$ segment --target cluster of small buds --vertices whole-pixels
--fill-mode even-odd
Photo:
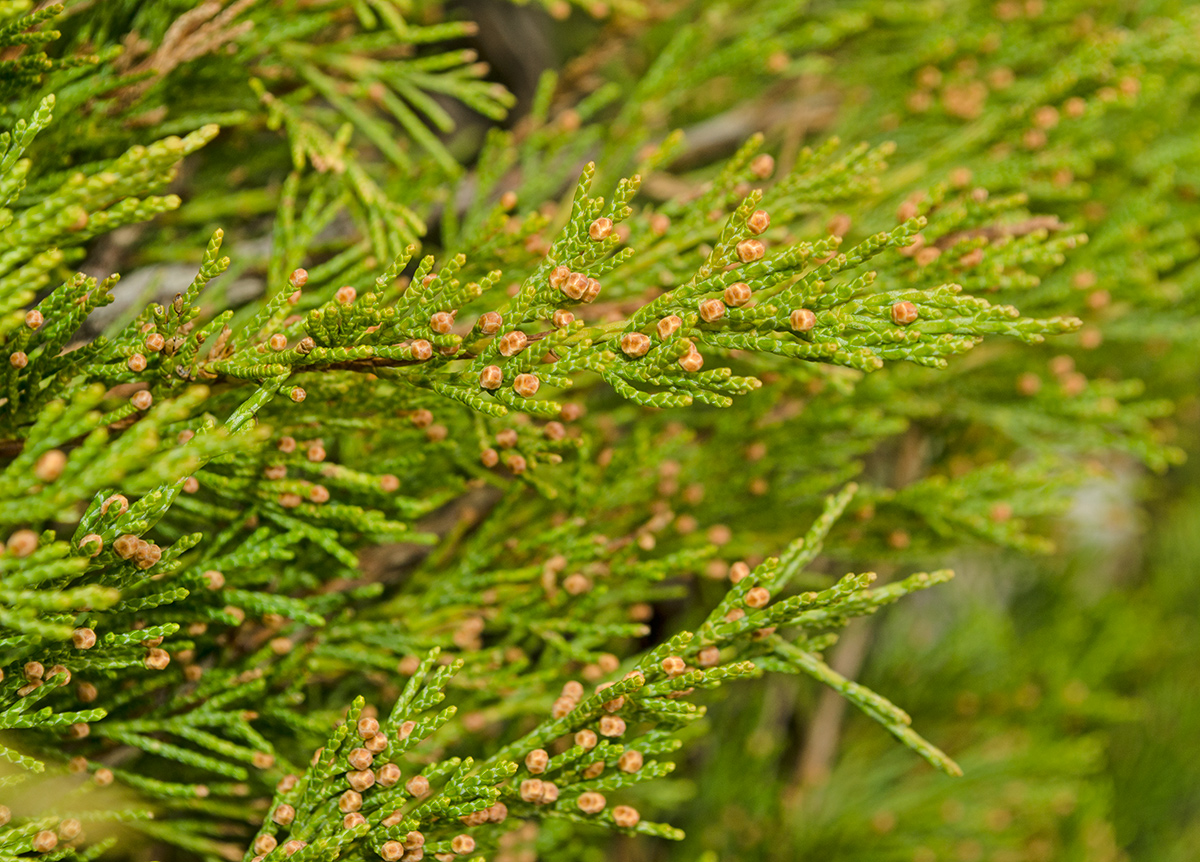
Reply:
[[[576,681],[568,681],[563,687],[560,697],[556,699],[552,709],[552,716],[556,719],[564,717],[576,708],[584,692],[582,685]]]
[[[907,301],[902,301],[894,304],[891,308],[890,315],[893,322],[898,325],[907,325],[913,323],[918,319],[919,315],[918,309],[914,303]]]
[[[705,322],[712,323],[721,319],[726,314],[726,305],[719,299],[711,298],[698,301],[698,309],[701,317]]]
[[[124,534],[113,541],[113,549],[122,559],[132,560],[139,569],[147,569],[158,563],[162,555],[162,549],[153,543],[147,542],[132,534]]]
[[[729,306],[740,307],[749,302],[752,296],[752,291],[748,284],[741,282],[736,282],[724,288],[723,297],[724,303]]]
[[[815,313],[808,309],[802,308],[791,310],[789,317],[789,323],[792,329],[797,332],[806,332],[812,330],[816,324],[816,317]]]
[[[587,303],[593,302],[598,296],[601,290],[601,286],[599,281],[580,272],[573,272],[564,265],[559,265],[551,272],[549,283],[552,288],[559,290],[570,299]]]
[[[559,793],[557,785],[552,782],[534,778],[523,780],[519,786],[519,795],[523,801],[536,804],[549,804],[557,801]]]
[[[607,801],[603,795],[593,791],[589,791],[580,795],[576,801],[577,806],[579,810],[586,814],[597,814],[605,808]]]
[[[621,350],[628,356],[636,358],[645,355],[649,350],[651,346],[651,341],[649,337],[642,333],[638,332],[630,332],[625,334],[621,337],[620,344]]]
[[[589,226],[588,232],[590,237],[593,241],[602,241],[611,235],[613,231],[613,224],[612,220],[606,217],[600,217],[593,221]]]

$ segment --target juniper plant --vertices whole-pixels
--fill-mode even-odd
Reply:
[[[1124,451],[1161,470],[1180,457],[1155,422],[1170,405],[1135,382],[1087,377],[1063,354],[1040,375],[1044,340],[1099,350],[1063,264],[1083,254],[1092,273],[1120,269],[1131,243],[1085,244],[1075,176],[1032,195],[1020,173],[983,170],[1016,117],[1048,136],[1063,114],[1102,128],[1111,98],[1092,89],[1127,64],[1157,62],[1173,73],[1189,18],[1137,28],[1074,77],[1024,54],[1035,80],[986,112],[978,86],[940,93],[951,121],[972,121],[949,148],[922,119],[943,79],[922,65],[905,115],[885,87],[861,110],[901,143],[771,140],[750,129],[717,157],[689,145],[712,122],[723,128],[778,97],[746,98],[765,77],[796,92],[876,40],[920,47],[886,52],[897,66],[952,51],[884,3],[860,11],[753,2],[708,9],[590,8],[606,30],[561,76],[545,73],[524,115],[499,125],[515,98],[491,80],[470,43],[479,29],[438,4],[366,0],[4,5],[1,331],[4,347],[0,507],[8,540],[0,564],[0,753],[5,759],[0,855],[131,856],[144,840],[188,858],[403,859],[559,855],[593,828],[677,840],[661,790],[683,744],[702,734],[706,691],[770,673],[811,677],[851,703],[940,772],[961,771],[892,701],[833,669],[824,656],[850,621],[951,577],[936,560],[965,545],[1046,550],[1046,524],[1096,451]],[[1196,254],[1161,212],[1104,229],[1163,231],[1141,291]],[[615,47],[653,46],[677,33],[629,85],[593,86]],[[159,276],[127,300],[110,261]],[[853,139],[876,136],[855,111],[836,112]],[[684,598],[695,611],[683,626],[670,610]],[[1106,200],[1138,206],[1123,186]]]

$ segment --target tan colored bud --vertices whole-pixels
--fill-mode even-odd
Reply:
[[[435,313],[431,317],[429,323],[430,328],[435,332],[439,334],[447,334],[452,330],[454,319],[452,314],[444,311]]]
[[[609,737],[618,737],[624,734],[626,727],[626,722],[618,716],[606,715],[600,718],[598,727],[601,735]]]
[[[725,316],[726,307],[722,301],[718,299],[713,298],[699,301],[698,307],[701,318],[706,322],[713,323]]]
[[[636,772],[642,768],[644,761],[643,755],[639,752],[635,750],[624,751],[618,760],[618,769],[625,772],[630,773]]]
[[[584,292],[582,296],[582,301],[586,303],[591,303],[598,297],[601,291],[601,283],[597,280],[593,278],[588,278],[586,282]]]
[[[53,832],[46,829],[35,834],[31,843],[32,848],[35,852],[46,853],[54,849],[58,843],[58,836]]]
[[[480,316],[477,324],[484,335],[493,335],[500,331],[503,325],[503,317],[498,313],[493,311],[489,311]]]
[[[431,343],[424,339],[418,339],[411,342],[410,348],[413,358],[418,361],[426,361],[432,357],[433,349]]]
[[[598,738],[595,732],[591,730],[585,729],[577,732],[574,737],[575,744],[585,749],[590,750],[598,744]]]
[[[768,590],[762,587],[754,587],[747,592],[744,598],[745,603],[749,608],[758,609],[765,607],[770,602],[770,594]]]
[[[568,326],[575,321],[575,315],[571,312],[564,309],[556,309],[552,316],[552,322],[555,327],[560,329]]]
[[[613,224],[612,220],[606,217],[601,217],[592,222],[589,227],[588,231],[590,238],[594,241],[600,241],[605,239],[611,235],[613,230]]]
[[[384,843],[380,848],[380,855],[385,862],[398,862],[405,853],[404,846],[400,842],[392,840]]]
[[[683,321],[676,315],[672,314],[661,319],[657,324],[656,329],[659,339],[665,341],[681,327]]]
[[[760,240],[754,239],[748,239],[737,243],[736,250],[738,258],[742,263],[749,263],[762,259],[765,254],[765,246]]]
[[[586,814],[596,814],[603,810],[606,804],[606,799],[602,794],[589,791],[580,795],[577,800],[577,806],[579,810]]]
[[[400,781],[402,774],[399,766],[393,763],[386,763],[378,770],[377,777],[378,783],[383,787],[389,787],[393,786]]]
[[[528,373],[517,375],[513,382],[513,389],[521,396],[527,398],[533,397],[538,391],[540,387],[540,383],[539,379],[536,375]]]
[[[526,767],[530,773],[537,774],[543,773],[546,769],[550,758],[548,753],[543,749],[538,748],[532,751],[527,754],[524,761]]]
[[[586,292],[588,287],[588,278],[585,274],[578,272],[572,272],[562,285],[560,289],[565,295],[574,300],[581,300]]]
[[[485,389],[492,390],[498,389],[503,383],[503,371],[499,366],[493,365],[489,365],[482,370],[480,374],[480,386]]]
[[[919,313],[916,305],[908,301],[903,301],[894,304],[891,308],[890,314],[893,322],[898,325],[907,325],[912,323],[918,319]]]
[[[76,649],[89,649],[95,645],[97,639],[94,631],[89,628],[78,628],[73,632],[72,639],[73,644]]]
[[[170,664],[170,655],[163,649],[155,648],[148,651],[144,660],[144,666],[149,669],[156,670],[163,670]]]
[[[520,330],[514,330],[501,337],[498,344],[498,349],[501,355],[508,357],[514,356],[524,350],[528,344],[528,339],[525,333]]]
[[[307,395],[306,391],[301,387],[294,387],[289,394],[290,399],[295,403],[301,403],[306,399]]]
[[[375,782],[375,776],[372,771],[364,769],[346,773],[346,779],[351,788],[361,793],[373,786]]]
[[[26,353],[22,351],[16,351],[10,354],[9,359],[11,366],[19,370],[25,368],[28,364],[28,357]]]
[[[469,835],[465,834],[461,834],[454,837],[451,841],[451,848],[455,854],[463,855],[468,854],[474,851],[476,846],[475,839]]]
[[[294,820],[296,812],[293,806],[286,804],[280,804],[275,810],[272,815],[272,820],[276,823],[283,826],[290,826]]]
[[[150,352],[158,352],[162,350],[165,345],[165,340],[162,335],[151,331],[144,339],[144,343]]]
[[[149,409],[153,402],[153,396],[148,390],[142,390],[133,394],[130,399],[131,404],[139,411],[143,411]]]
[[[527,779],[522,781],[519,787],[519,793],[522,800],[531,803],[537,803],[542,801],[544,794],[544,782],[539,779]]]
[[[703,366],[703,356],[692,346],[689,352],[683,357],[678,360],[678,364],[687,371],[692,372],[698,372]]]
[[[276,333],[270,337],[268,344],[271,350],[278,352],[286,350],[288,345],[286,336],[280,333]]]
[[[757,156],[751,161],[750,166],[751,173],[759,179],[767,179],[774,173],[775,167],[775,161],[771,155],[763,153]]]
[[[631,829],[637,826],[640,820],[640,814],[636,809],[630,806],[623,805],[614,807],[611,813],[614,823],[620,828]]]
[[[752,296],[752,291],[748,284],[741,282],[735,282],[724,289],[723,296],[724,304],[736,307],[742,306],[749,302]]]
[[[686,663],[680,656],[669,656],[662,661],[661,666],[664,672],[673,677],[682,674],[686,669]]]
[[[371,752],[364,748],[360,747],[352,750],[347,757],[348,763],[356,770],[364,770],[370,767],[373,763],[374,756]]]
[[[335,295],[336,300],[343,305],[348,305],[354,302],[357,297],[357,292],[354,287],[347,285],[338,289]]]
[[[430,789],[430,784],[427,778],[421,775],[417,775],[409,779],[405,786],[406,791],[412,796],[416,797],[420,797],[429,793]]]
[[[770,215],[765,211],[760,209],[755,211],[747,220],[747,226],[752,233],[759,235],[763,233],[770,225]]]
[[[808,309],[802,308],[792,310],[789,318],[789,322],[792,329],[797,332],[806,332],[812,330],[816,324],[816,317],[815,313]]]

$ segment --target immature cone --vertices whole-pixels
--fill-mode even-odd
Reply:
[[[527,398],[533,397],[540,388],[540,382],[537,376],[533,374],[526,373],[517,375],[513,382],[513,389],[521,396]]]
[[[158,352],[162,350],[165,345],[165,340],[162,335],[152,332],[146,336],[144,342],[148,350],[152,352]]]
[[[560,329],[570,325],[575,319],[575,315],[571,312],[564,309],[556,309],[552,316],[552,322],[555,327]]]
[[[767,179],[773,174],[775,167],[775,161],[773,157],[768,154],[760,154],[753,159],[750,164],[750,171],[759,179]]]
[[[357,296],[357,290],[353,287],[348,285],[342,287],[336,292],[335,296],[338,302],[348,305],[354,302]]]
[[[423,796],[429,792],[430,787],[428,779],[424,776],[418,775],[410,779],[405,786],[406,790],[410,795],[418,797]]]
[[[584,303],[592,303],[599,295],[601,291],[601,285],[599,281],[593,278],[588,278],[586,281],[584,291],[581,298]]]
[[[148,390],[142,390],[133,394],[130,399],[131,403],[137,410],[142,411],[149,409],[153,402],[153,396]]]
[[[642,333],[638,332],[631,332],[623,335],[620,341],[621,350],[627,355],[634,358],[643,356],[648,352],[651,346],[651,341],[649,337]]]
[[[581,300],[584,296],[588,288],[589,279],[585,274],[577,272],[572,272],[565,280],[560,289],[565,295],[574,300]]]
[[[765,210],[756,210],[747,221],[747,227],[756,235],[762,234],[770,225],[770,216]]]
[[[286,336],[280,333],[276,333],[269,338],[269,346],[273,351],[280,352],[287,348],[287,340]]]
[[[639,752],[635,750],[624,751],[618,760],[618,769],[624,772],[629,773],[637,772],[643,765],[643,755]]]
[[[656,330],[659,338],[664,341],[680,328],[682,324],[682,319],[673,314],[661,319],[656,326]]]
[[[149,650],[144,660],[144,664],[148,669],[157,670],[163,670],[169,665],[170,657],[166,651],[158,648]]]
[[[594,241],[601,241],[611,235],[613,230],[613,224],[612,220],[606,217],[601,217],[592,222],[589,227],[589,236]]]
[[[745,305],[752,298],[752,291],[748,284],[741,282],[736,282],[724,288],[723,299],[726,305],[737,307]]]
[[[747,606],[755,609],[759,609],[766,606],[770,600],[770,595],[769,591],[762,587],[754,587],[746,593],[744,600]]]
[[[763,258],[765,254],[765,246],[760,240],[754,239],[748,239],[738,243],[736,249],[739,260],[743,263],[749,263]]]
[[[686,663],[680,656],[669,656],[662,661],[661,666],[665,673],[673,677],[683,673],[686,668]]]
[[[562,289],[572,274],[571,270],[566,265],[559,265],[552,270],[549,279],[549,283],[552,288],[558,290]]]
[[[907,325],[912,323],[918,319],[919,313],[917,308],[914,303],[907,301],[903,301],[894,304],[891,309],[891,320],[898,325]]]
[[[544,796],[544,782],[539,779],[527,779],[522,781],[519,787],[519,795],[523,801],[533,803],[541,802]]]
[[[364,770],[370,767],[373,763],[373,754],[365,748],[356,748],[350,752],[347,758],[348,763],[357,770]]]
[[[31,845],[33,850],[40,853],[45,853],[51,851],[57,846],[58,838],[54,832],[48,830],[44,830],[39,832],[33,837]]]
[[[384,787],[390,787],[398,783],[401,777],[401,770],[395,763],[386,763],[378,771],[377,776],[377,780],[380,785]]]
[[[78,628],[73,631],[72,638],[73,646],[77,649],[91,649],[95,644],[97,639],[94,631],[89,628]]]
[[[347,783],[355,790],[361,793],[375,784],[375,776],[373,772],[364,769],[364,770],[353,771],[346,774]]]
[[[503,373],[501,368],[495,365],[491,365],[484,368],[480,374],[480,383],[481,387],[491,390],[497,389],[502,385],[503,379]]]
[[[543,749],[536,749],[528,753],[524,762],[530,773],[535,774],[543,773],[546,769],[549,761],[549,754]]]
[[[595,747],[598,743],[598,738],[595,732],[590,730],[585,729],[576,733],[574,739],[575,744],[585,749],[589,750]]]
[[[705,668],[715,667],[719,662],[720,653],[718,647],[714,646],[709,646],[700,650],[697,656],[697,663],[700,667]]]
[[[490,311],[481,315],[478,321],[478,325],[482,333],[486,335],[493,335],[501,330],[503,323],[503,318],[498,312]]]
[[[451,841],[451,848],[454,853],[461,855],[470,853],[474,851],[476,844],[475,839],[469,835],[461,834],[454,837]]]
[[[272,820],[279,825],[288,826],[294,821],[296,812],[293,806],[286,804],[281,804],[275,810],[272,816]]]
[[[712,323],[720,319],[725,315],[726,307],[722,301],[718,299],[713,298],[699,301],[698,307],[701,318],[706,322]]]
[[[294,387],[289,394],[290,399],[295,403],[300,403],[304,401],[306,397],[306,391],[300,387]]]
[[[588,791],[580,795],[577,800],[577,805],[580,811],[586,814],[595,814],[603,810],[606,804],[606,799],[602,794]]]
[[[398,862],[405,853],[404,845],[397,841],[386,841],[380,848],[380,856],[387,862]]]
[[[338,804],[339,810],[343,813],[348,813],[360,810],[362,803],[362,797],[360,793],[354,790],[347,790],[339,797]]]
[[[698,372],[703,366],[703,357],[692,344],[688,354],[678,360],[678,364],[687,371],[692,372]]]
[[[139,373],[145,370],[147,366],[147,359],[142,353],[133,353],[127,360],[127,366],[133,373]]]
[[[9,355],[10,364],[18,370],[26,367],[28,363],[28,357],[26,353],[22,351],[16,351]]]
[[[640,814],[634,807],[621,805],[623,806],[615,806],[611,813],[615,824],[621,828],[633,828],[640,822]]]
[[[502,356],[510,357],[515,355],[525,349],[528,343],[528,339],[525,333],[519,330],[514,330],[501,337],[498,344],[498,349]]]
[[[804,332],[812,330],[815,326],[816,322],[816,316],[811,310],[800,308],[792,311],[789,317],[789,322],[792,329],[798,332]]]
[[[442,311],[432,315],[429,322],[430,328],[435,332],[439,334],[447,334],[452,330],[454,319],[452,314]]]
[[[411,342],[410,348],[413,358],[419,361],[425,361],[431,358],[433,350],[430,342],[424,339],[418,339]]]
[[[601,735],[609,737],[617,737],[622,735],[626,729],[626,722],[618,716],[606,715],[600,718],[598,727]]]

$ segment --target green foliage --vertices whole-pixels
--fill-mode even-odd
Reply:
[[[1040,730],[999,758],[986,745],[1034,716],[991,707],[991,691],[945,696],[1012,647],[994,606],[962,604],[933,640],[886,641],[863,682],[847,658],[868,617],[899,599],[928,612],[957,555],[1053,551],[1060,516],[1106,458],[1161,472],[1182,459],[1168,420],[1184,387],[1177,358],[1193,348],[1196,274],[1194,10],[1168,2],[1127,14],[1090,3],[744,3],[592,7],[596,44],[557,74],[546,72],[524,115],[469,45],[486,34],[443,4],[367,0],[120,3],[0,4],[0,226],[0,523],[0,758],[0,858],[162,854],[201,859],[587,856],[606,832],[709,844],[718,808],[761,803],[752,828],[783,837],[758,856],[939,857],[967,838],[929,825],[960,795],[967,825],[987,820],[982,786],[1012,775],[1041,781],[1010,801],[1023,829],[1001,848],[1016,851],[1040,829],[1066,830],[1052,849],[1081,847],[1108,821],[1109,799],[1079,791],[1103,760],[1093,743]],[[843,698],[867,719],[826,785],[776,775],[748,788],[740,734],[770,753],[754,765],[780,769],[783,751],[753,729],[807,707],[813,689]],[[687,807],[671,802],[688,751],[730,782]],[[1041,634],[1060,635],[1075,599],[1056,595]],[[1099,727],[1129,718],[1117,696],[1092,717]],[[882,695],[902,686],[926,729]],[[991,680],[997,696],[1020,685],[1025,664]],[[109,270],[150,276],[137,298]],[[918,756],[882,748],[880,726]]]

